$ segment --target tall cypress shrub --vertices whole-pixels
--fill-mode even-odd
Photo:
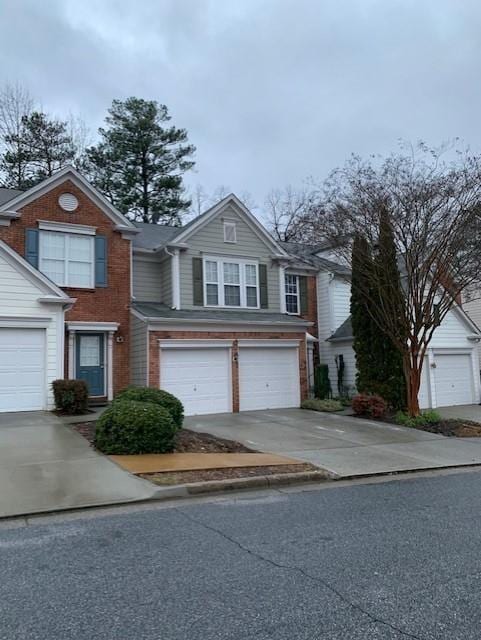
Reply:
[[[402,336],[404,330],[402,322],[405,301],[397,261],[397,256],[393,233],[388,211],[384,208],[380,213],[378,245],[373,261],[373,276],[377,281],[376,291],[378,298],[378,304],[387,309],[392,317],[397,319],[398,327],[398,336]],[[402,354],[389,337],[377,328],[373,335],[373,352],[376,362],[377,374],[375,378],[374,391],[380,395],[395,409],[404,409],[406,404],[406,384],[403,369]]]
[[[356,386],[358,391],[362,393],[368,393],[371,386],[373,373],[372,343],[373,335],[372,320],[367,309],[367,299],[370,288],[369,276],[371,271],[372,258],[369,244],[364,237],[358,236],[353,240],[352,256],[351,295],[350,303],[351,319],[353,335],[353,346],[356,362]]]

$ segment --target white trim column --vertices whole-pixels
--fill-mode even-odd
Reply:
[[[279,264],[279,281],[280,303],[280,309],[281,313],[286,314],[286,306],[285,283],[285,267],[281,264]]]
[[[109,401],[113,400],[113,343],[114,331],[108,331],[107,354],[107,398]]]
[[[173,249],[172,258],[172,270],[171,274],[172,280],[172,288],[173,308],[178,310],[181,308],[180,291],[180,249]]]
[[[76,331],[69,328],[68,333],[68,379],[75,379],[75,339]]]

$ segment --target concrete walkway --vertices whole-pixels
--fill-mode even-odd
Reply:
[[[124,469],[134,474],[161,472],[172,472],[198,470],[202,470],[250,467],[277,466],[303,464],[300,460],[272,454],[252,453],[165,453],[163,454],[121,455],[109,456],[113,461]]]
[[[84,438],[65,425],[53,414],[46,412],[29,412],[25,413],[0,413],[0,517],[23,515],[32,513],[127,502],[151,498],[156,489],[148,483],[125,472],[106,457],[95,452]]]
[[[323,413],[297,409],[284,409],[188,417],[185,421],[185,427],[200,432],[206,432],[220,437],[238,441],[254,449],[283,455],[312,463],[340,477],[359,476],[416,470],[472,465],[481,465],[481,438],[477,441],[448,438],[418,430],[340,415]]]

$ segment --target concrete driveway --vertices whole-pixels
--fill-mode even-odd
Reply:
[[[95,452],[84,438],[65,425],[55,416],[47,412],[30,412],[26,413],[0,413],[0,517],[23,515],[32,513],[134,501],[152,497],[155,487],[125,472],[107,458]]]
[[[298,409],[255,411],[236,414],[220,414],[185,418],[185,427],[200,432],[208,432],[220,437],[237,440],[254,449],[285,455],[312,463],[340,477],[359,476],[402,471],[451,467],[481,464],[481,439],[475,442],[446,437],[408,428],[335,414],[322,413]]]

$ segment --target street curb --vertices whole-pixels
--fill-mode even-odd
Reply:
[[[262,488],[266,489],[278,486],[286,486],[303,483],[312,483],[338,479],[336,475],[324,470],[292,473],[276,474],[243,478],[239,478],[191,483],[181,485],[164,487],[159,487],[150,500],[165,500],[175,498],[183,498],[198,495],[236,491],[241,490],[255,488]]]

